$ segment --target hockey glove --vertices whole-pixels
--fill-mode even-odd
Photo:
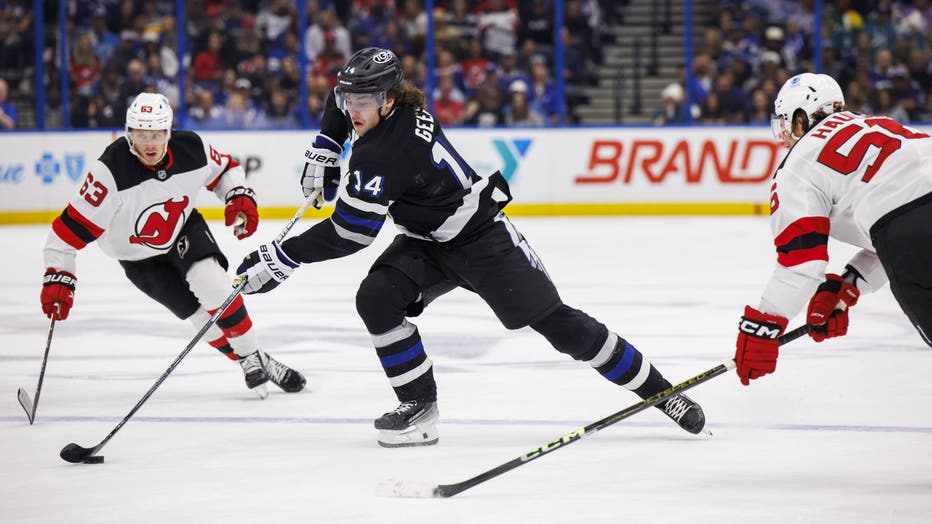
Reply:
[[[736,343],[735,360],[737,364],[737,373],[743,385],[749,385],[749,381],[758,378],[775,371],[776,363],[778,357],[779,339],[787,327],[788,320],[783,317],[763,313],[747,305],[744,314],[739,323],[739,332]]]
[[[230,190],[226,195],[225,214],[225,226],[234,226],[234,234],[239,240],[250,236],[256,231],[258,224],[259,218],[254,191],[250,188],[239,186]]]
[[[243,290],[246,294],[264,293],[273,289],[290,276],[300,264],[290,259],[283,251],[277,241],[258,246],[258,250],[251,253],[246,257],[237,269],[237,274],[241,277],[245,277],[246,281]]]
[[[315,208],[320,209],[325,201],[332,201],[336,196],[340,181],[340,156],[342,152],[342,147],[326,135],[318,134],[312,146],[306,150],[304,159],[306,163],[301,180],[302,188],[305,198],[309,197],[314,190],[319,188],[323,191],[312,203]]]
[[[43,279],[43,285],[40,297],[43,312],[50,319],[55,315],[55,320],[66,320],[73,304],[73,299],[76,281],[76,277],[70,273],[63,271],[57,271],[53,268],[48,268]]]
[[[816,292],[810,300],[807,311],[807,323],[818,328],[810,331],[809,336],[818,343],[826,339],[845,335],[848,327],[848,308],[856,304],[860,293],[856,286],[848,282],[842,277],[836,274],[827,274],[824,282],[817,288]]]

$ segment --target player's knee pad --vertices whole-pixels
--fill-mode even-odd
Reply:
[[[357,311],[370,333],[382,333],[400,324],[404,319],[408,305],[416,301],[419,292],[415,284],[401,272],[390,267],[383,266],[369,273],[362,281],[356,295],[356,307]]]
[[[608,337],[608,330],[604,325],[585,313],[564,304],[549,315],[530,324],[530,327],[541,334],[559,351],[570,356],[576,360],[588,361],[598,352]]]
[[[225,270],[221,266],[212,256],[192,264],[185,277],[192,292],[204,308],[208,310],[213,310],[219,307],[229,295],[231,291],[231,281]]]

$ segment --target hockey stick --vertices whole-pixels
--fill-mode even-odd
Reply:
[[[110,432],[102,441],[92,448],[86,448],[74,443],[70,443],[63,447],[60,453],[60,457],[69,463],[88,463],[93,464],[102,463],[105,458],[101,455],[95,455],[123,426],[140,408],[172,372],[226,310],[245,286],[248,279],[242,278],[237,281],[233,290],[211,317],[165,371],[129,412]],[[300,218],[314,199],[319,195],[320,189],[315,189],[285,226],[276,238],[276,242],[281,242],[293,226]]]
[[[55,307],[55,313],[52,315],[48,331],[47,340],[35,394],[33,403],[28,394],[22,387],[18,388],[17,397],[20,404],[25,411],[30,425],[34,422],[42,386],[51,344],[54,328],[60,305],[56,302]]]
[[[540,447],[469,479],[455,484],[437,485],[416,481],[397,480],[391,479],[380,482],[375,493],[380,496],[427,498],[447,498],[455,495],[561,448],[662,402],[678,394],[712,379],[736,367],[736,362],[732,359],[684,381],[613,414],[574,431]],[[812,331],[812,326],[807,324],[788,332],[779,339],[781,345],[796,339]]]

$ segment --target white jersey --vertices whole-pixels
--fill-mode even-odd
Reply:
[[[870,228],[885,214],[932,192],[932,137],[888,118],[839,112],[823,119],[793,146],[776,172],[771,190],[771,228],[777,250],[777,265],[763,295],[759,309],[763,312],[791,318],[799,312],[824,277],[828,261],[827,241],[829,237],[863,248],[849,263],[865,280],[857,283],[862,292],[871,292],[886,283],[886,276],[873,247]]]
[[[204,186],[222,199],[231,188],[246,185],[245,172],[239,164],[204,141],[194,132],[176,131],[171,134],[165,159],[157,168],[144,165],[130,151],[126,138],[122,137],[113,142],[91,166],[84,182],[63,212],[54,221],[44,251],[45,266],[74,273],[76,251],[96,240],[101,249],[111,258],[128,261],[141,260],[166,253],[173,245],[183,225],[195,210],[196,197]]]

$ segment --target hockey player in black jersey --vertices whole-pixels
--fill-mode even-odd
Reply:
[[[332,217],[283,242],[265,244],[245,258],[237,273],[247,276],[246,293],[268,292],[290,275],[299,265],[345,256],[360,250],[373,242],[389,214],[400,233],[374,264],[358,289],[355,306],[370,334],[378,357],[401,405],[375,420],[381,446],[392,447],[436,444],[438,440],[436,387],[431,363],[416,326],[405,318],[416,316],[435,298],[459,286],[476,293],[487,303],[508,330],[529,326],[544,336],[558,350],[592,366],[607,379],[645,398],[666,389],[670,384],[634,346],[585,313],[563,304],[541,261],[502,211],[511,199],[507,183],[498,171],[487,178],[479,176],[449,143],[435,117],[426,110],[424,94],[403,80],[399,59],[389,50],[369,48],[356,52],[338,73],[338,84],[327,101],[321,131],[305,154],[308,165],[302,181],[306,195],[321,186],[326,197],[335,197],[341,144],[356,132],[344,192],[337,201]],[[704,428],[704,414],[698,404],[681,394],[658,407],[688,432],[698,433]]]
[[[63,212],[54,220],[44,251],[46,272],[40,297],[44,314],[65,320],[74,302],[76,252],[95,240],[107,255],[118,260],[130,282],[180,318],[189,320],[200,329],[230,294],[230,280],[226,272],[228,263],[194,204],[198,193],[204,187],[225,198],[225,224],[234,227],[234,234],[241,239],[255,233],[259,217],[252,189],[246,186],[245,173],[237,162],[191,132],[171,130],[173,111],[162,94],[140,93],[128,109],[125,136],[115,140],[91,166],[84,183]],[[247,386],[265,399],[269,380],[289,393],[303,390],[305,377],[263,352],[241,296],[237,297],[205,335],[210,344],[241,365]]]

